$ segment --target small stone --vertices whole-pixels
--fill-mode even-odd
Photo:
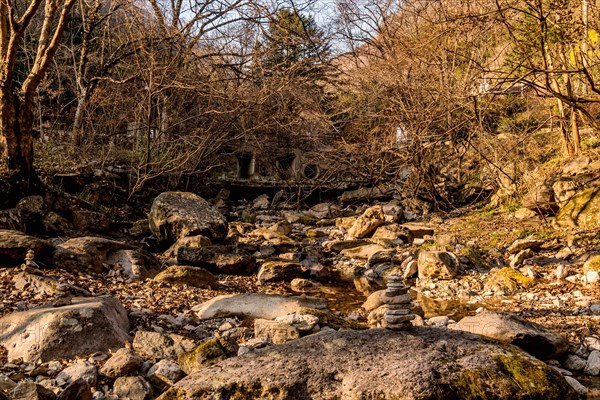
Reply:
[[[563,365],[566,369],[574,371],[580,371],[584,369],[586,365],[586,360],[576,355],[568,355],[563,363]]]
[[[587,349],[593,350],[600,351],[600,339],[599,339],[595,337],[585,337],[584,340],[584,344],[589,348]]]
[[[567,382],[580,396],[586,397],[588,393],[588,389],[584,386],[578,381],[576,379],[569,376],[564,377]]]
[[[123,348],[115,352],[112,356],[104,365],[100,370],[101,375],[114,379],[133,373],[139,368],[143,360],[132,350],[127,348]]]
[[[254,322],[255,337],[265,337],[270,339],[275,344],[280,344],[300,338],[299,331],[297,328],[281,322],[263,319],[256,319]]]
[[[0,375],[0,391],[9,391],[13,389],[18,384],[8,377],[9,376],[4,375]]]
[[[588,271],[585,276],[586,283],[590,284],[597,283],[599,280],[600,282],[600,275],[599,271],[591,270],[592,271]]]
[[[97,371],[96,367],[92,364],[86,361],[71,365],[58,374],[56,378],[56,381],[59,386],[64,386],[74,382],[79,379],[82,379],[90,385],[92,386],[95,385],[97,378]]]
[[[237,356],[241,356],[243,355],[251,352],[250,348],[246,346],[240,346],[238,349],[238,351]]]
[[[279,322],[295,327],[300,331],[308,331],[312,330],[319,321],[319,317],[309,314],[302,314],[294,313],[275,318],[275,321]]]
[[[386,315],[397,316],[403,315],[407,315],[411,314],[411,310],[407,308],[401,309],[396,309],[398,310],[388,308],[387,312],[386,310]]]
[[[399,324],[404,322],[408,322],[414,319],[414,315],[411,314],[407,315],[393,316],[395,315],[387,315],[387,313],[384,317],[384,320],[390,324]]]
[[[507,252],[510,254],[514,254],[524,250],[538,248],[544,244],[544,241],[540,240],[530,239],[519,239],[514,242],[508,247]]]
[[[163,390],[172,386],[186,375],[184,373],[176,362],[171,360],[161,360],[150,368],[146,376],[150,382],[157,388]]]
[[[385,304],[404,304],[412,302],[412,297],[408,294],[403,294],[405,295],[401,295],[392,297],[383,296],[381,300]]]
[[[142,400],[149,398],[152,393],[152,389],[148,382],[144,378],[137,376],[131,376],[129,377],[121,377],[115,380],[113,388],[113,392],[119,399]]]
[[[587,375],[597,376],[600,372],[600,352],[596,350],[595,350],[590,353],[590,354],[587,360],[583,373]]]
[[[559,265],[556,270],[555,273],[556,278],[560,280],[561,279],[565,279],[568,275],[568,267],[564,265]]]

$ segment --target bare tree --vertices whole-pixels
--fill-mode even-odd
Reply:
[[[63,33],[69,20],[70,12],[76,0],[31,0],[26,3],[18,3],[11,0],[3,0],[0,5],[0,153],[2,158],[1,163],[7,169],[28,176],[33,172],[33,117],[35,92],[56,52]],[[43,21],[38,34],[38,43],[34,60],[27,72],[27,76],[23,82],[18,81],[15,72],[19,49],[23,42],[25,35],[32,27],[32,21],[38,12],[43,13]]]

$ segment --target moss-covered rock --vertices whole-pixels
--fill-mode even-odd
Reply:
[[[579,397],[558,372],[513,346],[494,343],[472,335],[433,328],[415,328],[410,332],[395,332],[380,330],[330,332],[309,336],[278,346],[273,346],[251,353],[219,362],[216,366],[196,372],[176,384],[174,390],[166,393],[159,400],[202,399],[269,399],[273,400],[346,399],[435,400],[448,399],[513,400],[536,399],[574,400]]]
[[[486,368],[466,369],[452,379],[447,386],[440,390],[442,395],[441,399],[448,399],[446,391],[448,388],[454,394],[456,399],[471,400],[512,399],[520,398],[527,399],[542,399],[559,398],[564,393],[569,393],[572,387],[563,379],[557,379],[557,373],[535,359],[525,358],[518,354],[510,355],[499,354],[492,357],[496,364],[495,368]],[[488,382],[482,386],[482,381]]]
[[[502,291],[507,294],[513,293],[519,290],[526,289],[532,286],[534,283],[533,279],[524,275],[518,271],[509,267],[505,267],[492,274],[485,285],[485,291]]]
[[[583,268],[583,273],[584,275],[591,271],[596,271],[600,272],[600,255],[596,255],[591,257],[584,263]]]
[[[569,226],[596,227],[600,226],[600,187],[594,187],[583,190],[575,195],[561,207],[556,216],[555,221],[558,226]]]
[[[182,354],[178,358],[178,362],[181,368],[187,375],[194,371],[213,364],[219,361],[237,354],[237,344],[224,338],[215,338],[202,343],[190,351]]]

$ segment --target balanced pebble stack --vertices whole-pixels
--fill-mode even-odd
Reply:
[[[384,301],[388,305],[383,318],[382,325],[385,329],[396,330],[406,330],[410,329],[412,325],[411,321],[416,317],[411,313],[412,303],[412,299],[408,292],[410,288],[402,283],[403,277],[396,275],[392,275],[388,277]]]

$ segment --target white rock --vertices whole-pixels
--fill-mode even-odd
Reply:
[[[559,265],[556,270],[555,273],[557,279],[563,279],[567,277],[568,275],[568,267],[564,265]]]
[[[427,321],[427,325],[435,326],[439,327],[448,325],[449,321],[449,317],[445,316],[438,316],[430,318]]]
[[[598,271],[588,271],[585,276],[586,283],[591,284],[595,283],[599,281],[600,281],[600,275]]]
[[[587,396],[588,390],[585,386],[584,386],[578,381],[576,379],[569,376],[564,376],[565,379],[578,394],[582,396]]]
[[[584,338],[584,344],[589,348],[587,349],[593,350],[600,351],[600,339],[599,339],[595,337],[588,337]]]
[[[595,350],[590,353],[590,354],[587,360],[585,368],[583,372],[587,375],[597,376],[600,372],[600,352],[596,350]]]

